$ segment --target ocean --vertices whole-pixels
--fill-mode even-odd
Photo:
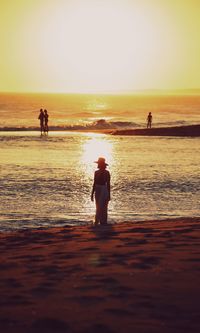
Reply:
[[[122,127],[126,126],[133,127],[142,127],[146,126],[146,118],[148,113],[152,111],[153,117],[153,126],[165,126],[188,125],[195,124],[200,122],[200,95],[146,95],[142,94],[136,95],[85,95],[47,94],[20,94],[0,93],[0,129],[6,129],[11,126],[14,129],[36,129],[39,125],[38,116],[40,108],[47,109],[49,114],[50,126],[61,130],[66,128],[73,129],[88,127],[100,119],[104,119],[106,123],[102,124],[102,128],[106,127]]]
[[[0,231],[54,226],[90,224],[94,219],[95,208],[94,203],[90,201],[90,196],[96,164],[93,162],[100,156],[104,156],[109,164],[108,168],[111,174],[111,201],[109,205],[109,223],[138,222],[146,220],[162,220],[170,218],[187,217],[200,217],[200,175],[199,171],[200,159],[200,138],[114,136],[105,134],[71,131],[61,131],[66,126],[76,129],[77,124],[84,127],[101,119],[105,119],[106,123],[121,127],[126,126],[145,127],[146,115],[150,110],[153,114],[153,125],[192,124],[199,123],[200,117],[200,96],[96,96],[13,94],[0,94],[0,152],[1,156],[0,165],[0,189],[1,193],[0,208]],[[49,136],[40,136],[38,116],[40,107],[47,108],[49,113],[50,131]],[[51,131],[51,126],[59,126],[59,131]],[[8,131],[8,127],[12,127],[13,131]],[[38,127],[38,131],[30,130]],[[23,128],[27,131],[18,131]]]

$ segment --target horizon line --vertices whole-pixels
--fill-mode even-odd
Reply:
[[[186,88],[166,89],[160,89],[156,88],[154,89],[150,89],[145,89],[126,90],[112,91],[99,91],[93,92],[95,91],[84,91],[80,92],[76,91],[59,91],[61,92],[53,91],[8,91],[6,90],[0,91],[0,94],[51,94],[80,95],[124,95],[145,94],[171,94],[178,93],[176,94],[189,93],[199,93],[200,95],[200,88]]]

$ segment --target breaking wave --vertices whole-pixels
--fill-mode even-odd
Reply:
[[[51,126],[50,125],[50,130],[53,131],[80,131],[87,130],[85,131],[96,130],[104,130],[125,129],[129,129],[142,128],[146,127],[146,124],[142,123],[138,123],[130,121],[108,121],[104,119],[100,119],[93,122],[89,122],[85,124],[62,125],[56,126],[55,125]],[[154,124],[154,127],[162,127],[183,126],[192,125],[196,123],[185,121],[171,121],[169,122],[159,122]],[[9,126],[3,126],[5,127],[0,127],[0,131],[38,131],[39,128],[34,126],[27,126],[29,127],[21,126],[13,126],[7,127]]]

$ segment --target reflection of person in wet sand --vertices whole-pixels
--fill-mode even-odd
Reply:
[[[151,128],[152,124],[152,115],[150,111],[147,117],[147,128]]]
[[[44,111],[44,133],[45,131],[48,135],[49,129],[48,124],[48,120],[49,116],[46,109]]]
[[[101,157],[99,157],[98,161],[94,162],[98,164],[98,170],[95,171],[94,177],[94,181],[91,195],[91,199],[93,202],[95,194],[95,198],[96,206],[95,225],[97,225],[98,223],[103,224],[107,224],[107,217],[108,203],[110,200],[110,174],[108,170],[106,170],[106,166],[109,165],[105,162],[105,158]]]
[[[42,136],[42,132],[44,131],[44,114],[43,109],[40,109],[40,113],[38,117],[38,118],[40,121],[40,126],[41,134]]]

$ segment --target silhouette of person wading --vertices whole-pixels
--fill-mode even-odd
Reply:
[[[151,128],[152,124],[152,115],[150,111],[147,117],[147,128]]]
[[[95,171],[94,176],[94,181],[91,195],[91,199],[93,202],[94,198],[94,194],[95,196],[96,210],[95,221],[95,226],[96,224],[97,226],[99,222],[102,226],[103,225],[107,224],[107,219],[108,203],[110,200],[110,174],[108,170],[106,170],[107,165],[109,165],[105,162],[105,158],[101,157],[99,157],[98,161],[94,162],[97,163],[98,170]]]

